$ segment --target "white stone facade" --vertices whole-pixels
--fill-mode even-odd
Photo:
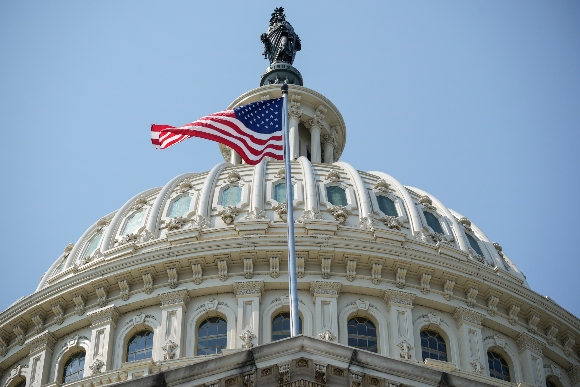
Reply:
[[[497,244],[492,243],[476,225],[423,190],[405,186],[383,172],[362,172],[339,160],[347,136],[343,120],[335,106],[318,93],[300,86],[289,86],[295,127],[306,126],[314,133],[306,143],[300,140],[297,128],[292,168],[300,306],[303,335],[332,343],[348,346],[347,321],[354,316],[370,319],[377,331],[377,355],[428,371],[433,369],[486,385],[545,386],[547,379],[559,386],[580,386],[580,362],[578,350],[580,321],[558,305],[530,290],[524,276]],[[42,279],[35,293],[16,302],[0,315],[0,384],[13,387],[26,380],[26,386],[61,385],[64,362],[77,352],[85,352],[84,378],[66,385],[100,385],[157,374],[162,371],[268,345],[272,342],[272,319],[280,311],[289,311],[285,208],[276,198],[276,185],[282,183],[285,171],[281,162],[265,161],[255,167],[239,163],[222,147],[226,161],[205,173],[179,175],[161,188],[148,190],[130,199],[122,208],[96,222],[56,260]],[[227,323],[227,344],[222,355],[197,356],[198,326],[208,317],[222,317]],[[442,335],[447,347],[447,361],[423,360],[420,335],[425,328]],[[127,363],[127,340],[144,329],[153,332],[152,358]],[[502,356],[508,364],[511,383],[489,377],[487,354],[490,350]],[[265,86],[242,95],[232,106],[278,96],[276,86]],[[358,385],[434,385],[412,379],[375,377],[379,384],[362,375]],[[325,385],[326,365],[306,361],[317,384]],[[397,214],[385,213],[379,203],[381,195],[390,199]],[[337,204],[329,195],[328,186],[343,192],[344,202]],[[282,376],[278,384],[285,385],[286,365],[282,364],[276,372]],[[313,159],[324,162],[310,162],[299,148],[306,145]],[[242,375],[229,385],[246,385],[246,376]],[[440,232],[429,225],[427,217],[438,221]],[[348,379],[354,387],[360,378],[356,374]],[[477,241],[477,252],[469,238]]]

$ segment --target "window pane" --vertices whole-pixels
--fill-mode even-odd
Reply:
[[[434,231],[440,234],[444,234],[444,232],[440,223],[437,217],[431,213],[427,211],[424,211],[423,213],[427,222],[427,223],[433,230]]]
[[[62,379],[63,383],[66,383],[83,378],[84,368],[85,352],[80,352],[73,355],[68,359],[63,368],[63,375]]]
[[[377,341],[376,328],[372,321],[363,317],[354,317],[349,320],[347,324],[348,332],[348,345],[353,347],[377,353]]]
[[[143,220],[145,212],[143,209],[134,213],[128,217],[123,228],[123,230],[121,234],[124,235],[135,233],[140,227],[143,221]]]
[[[340,205],[341,206],[345,206],[348,204],[345,190],[343,188],[336,186],[327,186],[326,189],[327,196],[328,200],[331,204],[336,206]]]
[[[379,208],[385,215],[390,216],[398,216],[398,214],[394,201],[387,197],[385,196],[380,195],[376,196],[379,207]]]
[[[149,331],[141,331],[132,336],[128,343],[127,348],[127,362],[145,359],[152,357],[153,337],[153,332]]]
[[[503,380],[510,382],[511,381],[509,371],[509,367],[505,359],[498,353],[489,351],[487,352],[488,360],[488,364],[491,377]]]
[[[188,195],[181,197],[172,203],[170,208],[168,212],[168,217],[173,218],[177,217],[181,217],[185,215],[189,209],[191,201],[191,197]]]
[[[286,338],[291,337],[291,331],[290,324],[291,326],[290,313],[288,312],[283,312],[278,314],[273,318],[272,323],[272,341],[274,341]],[[299,334],[302,334],[302,320],[299,316]]]
[[[227,322],[223,319],[219,317],[211,317],[202,322],[198,330],[197,356],[204,355],[221,354],[223,349],[227,348]]]
[[[279,183],[274,186],[274,198],[277,202],[282,203],[286,202],[286,187],[285,183]],[[292,192],[294,200],[296,197],[295,191],[295,187],[293,184],[292,188]]]
[[[90,257],[94,252],[97,248],[100,242],[102,236],[102,232],[98,232],[98,233],[94,235],[91,239],[87,248],[83,256],[83,258]]]
[[[473,236],[468,233],[466,233],[467,238],[471,247],[478,255],[483,256],[483,253],[478,243]]]
[[[241,202],[241,195],[242,189],[238,186],[229,186],[223,190],[221,200],[221,205],[225,207],[228,206],[235,206]]]
[[[436,360],[447,361],[446,344],[444,338],[438,333],[434,331],[430,330],[425,330],[420,332],[421,341],[421,345],[423,360],[427,358],[435,359]]]

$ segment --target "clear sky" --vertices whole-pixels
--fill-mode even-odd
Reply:
[[[138,192],[164,184],[179,173],[206,171],[223,159],[216,144],[195,138],[164,151],[155,151],[148,138],[151,123],[182,124],[227,107],[237,96],[259,85],[260,75],[269,63],[261,56],[260,34],[266,30],[271,12],[281,4],[303,43],[294,65],[302,72],[305,86],[322,93],[338,107],[346,121],[348,142],[341,159],[364,171],[380,170],[392,175],[404,184],[421,188],[473,221],[520,267],[534,291],[547,296],[580,317],[579,191],[580,99],[580,1],[351,1],[347,2],[279,1],[5,1],[0,1],[0,113],[3,138],[0,181],[1,233],[0,310],[35,290],[40,277],[70,242],[75,242],[94,221],[117,209]]]

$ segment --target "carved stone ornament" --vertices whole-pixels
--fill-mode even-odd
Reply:
[[[315,362],[315,381],[319,383],[326,384],[326,378],[327,364],[316,364]]]
[[[379,220],[385,224],[388,228],[392,229],[401,230],[403,226],[403,224],[399,219],[398,217],[392,216],[388,216],[388,215],[380,218]]]
[[[442,320],[441,321],[441,317],[431,312],[427,314],[427,316],[431,324],[433,324],[440,325]]]
[[[278,379],[279,384],[286,383],[290,382],[290,365],[291,364],[288,363],[284,364],[278,364],[278,365],[279,381]]]
[[[29,340],[26,344],[30,351],[29,356],[33,356],[43,351],[52,349],[57,341],[54,335],[50,331],[45,331],[45,332]]]
[[[201,229],[204,228],[209,227],[210,223],[210,222],[209,218],[204,217],[198,214],[196,214],[191,218],[190,222],[190,227],[196,227]]]
[[[233,285],[234,290],[234,294],[238,297],[249,296],[261,296],[264,289],[264,281],[245,281],[243,282],[235,282]]]
[[[63,345],[62,349],[68,350],[74,347],[78,347],[79,345],[80,340],[84,340],[89,341],[89,339],[85,336],[80,336],[76,334],[67,339]]]
[[[331,331],[327,329],[325,332],[318,334],[318,337],[323,340],[330,342],[331,342],[336,339],[336,337]]]
[[[158,298],[161,303],[161,307],[176,306],[185,306],[190,300],[189,290],[182,289],[184,290],[180,290],[159,294]]]
[[[410,351],[414,348],[405,340],[403,340],[396,346],[400,348],[400,356],[403,360],[404,359],[410,360],[412,355]]]
[[[304,222],[304,220],[321,220],[325,219],[321,212],[316,210],[313,208],[310,210],[306,210],[304,211],[302,216],[301,217],[298,221],[300,223]]]
[[[359,219],[359,228],[361,229],[374,230],[374,228],[375,220],[370,216],[366,216],[368,217],[363,217]]]
[[[308,366],[308,361],[306,359],[300,358],[302,359],[297,360],[296,365],[297,368],[307,368]]]
[[[68,257],[68,256],[74,247],[74,243],[69,243],[65,248],[63,253],[63,257],[65,258]]]
[[[241,176],[238,172],[238,171],[234,169],[235,170],[230,171],[226,178],[226,181],[231,184],[237,182],[241,180]]]
[[[287,206],[286,202],[282,202],[284,203],[279,203],[276,205],[272,207],[280,218],[285,221],[287,220]]]
[[[459,306],[456,310],[453,316],[459,326],[464,323],[468,323],[480,327],[485,316],[482,314],[473,310]]]
[[[343,223],[348,217],[348,212],[346,208],[346,207],[338,205],[339,206],[335,206],[331,207],[329,211],[330,211],[333,216],[339,223]]]
[[[396,305],[405,306],[403,307],[412,308],[413,306],[413,301],[416,296],[415,294],[401,291],[392,289],[384,291],[384,299],[387,303],[387,307],[390,309],[391,306]]]
[[[340,295],[341,283],[339,282],[315,281],[311,281],[310,286],[310,293],[315,297],[319,296],[326,297],[337,297]]]
[[[26,376],[22,371],[23,369],[27,369],[29,365],[24,365],[18,364],[20,365],[17,365],[11,369],[8,377],[4,385],[6,387],[11,385],[13,380],[18,377],[26,377]]]
[[[97,358],[93,362],[89,367],[92,375],[96,375],[101,373],[103,368],[105,365],[105,363],[101,360]]]
[[[275,176],[276,178],[281,179],[285,177],[285,167],[282,167],[278,169]],[[292,98],[293,100],[295,96],[292,96]]]
[[[186,218],[179,216],[181,217],[176,217],[171,219],[167,223],[166,227],[168,231],[173,231],[178,230],[182,228],[188,223],[190,222],[190,220]]]
[[[147,198],[144,196],[139,196],[141,197],[137,198],[134,204],[131,209],[132,211],[137,210],[142,208],[146,205],[148,204]]]
[[[351,372],[350,374],[351,384],[350,382],[350,387],[362,387],[362,383],[363,375],[358,374],[354,373]]]
[[[228,225],[232,224],[233,223],[238,212],[236,207],[234,206],[228,206],[223,208],[217,215],[220,216],[224,223]]]
[[[250,220],[267,219],[266,212],[255,207],[253,211],[248,211],[244,218],[246,220]]]
[[[470,364],[473,368],[475,373],[482,374],[483,372],[484,367],[482,363],[478,360],[474,360],[470,362]]]
[[[255,385],[255,377],[253,372],[245,375],[243,375],[242,379],[243,387],[254,387]]]
[[[255,345],[251,342],[257,337],[254,333],[249,330],[246,330],[243,334],[239,336],[242,341],[242,348],[246,349],[251,348]]]
[[[190,179],[186,179],[177,185],[177,186],[175,190],[180,193],[185,193],[189,191],[193,188],[193,186]]]
[[[175,359],[177,352],[178,347],[180,346],[171,340],[170,340],[166,342],[166,343],[162,348],[162,349],[164,353],[164,360],[168,360]]]
[[[372,283],[376,285],[380,283],[382,275],[382,264],[379,262],[373,262],[371,268],[371,279]]]
[[[390,188],[390,184],[388,183],[383,179],[379,179],[375,184],[373,188],[376,190],[381,191],[379,192],[387,193],[391,190]]]
[[[368,310],[369,306],[369,302],[361,299],[357,299],[355,303],[356,303],[358,309],[361,310]]]
[[[429,196],[425,195],[424,195],[419,198],[419,204],[423,206],[423,207],[434,211],[435,209],[435,208],[432,203],[432,200]]]
[[[332,182],[337,182],[341,180],[341,178],[339,170],[335,169],[333,169],[326,175],[325,180]]]
[[[118,310],[114,305],[110,305],[110,306],[95,310],[88,313],[87,316],[91,322],[91,327],[94,327],[105,324],[115,324],[119,318],[120,314]]]
[[[458,221],[460,224],[464,226],[464,228],[465,228],[470,231],[472,230],[471,227],[471,222],[468,218],[464,217],[461,217]]]
[[[494,335],[493,337],[496,344],[497,345],[503,348],[504,348],[506,344],[504,339],[503,339],[497,335]]]

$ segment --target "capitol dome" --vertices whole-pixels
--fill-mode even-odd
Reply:
[[[580,320],[530,288],[524,276],[500,245],[491,241],[467,214],[460,214],[423,189],[405,186],[386,171],[362,171],[340,159],[346,143],[347,127],[337,107],[323,95],[301,85],[301,77],[289,85],[292,168],[301,336],[290,338],[289,321],[285,176],[284,162],[266,160],[255,166],[243,164],[235,151],[220,145],[224,161],[206,172],[181,174],[160,187],[135,194],[118,210],[99,219],[57,258],[42,278],[35,293],[21,299],[0,314],[0,367],[5,371],[0,382],[5,386],[98,386],[119,383],[144,385],[227,386],[279,385],[284,386],[580,386],[580,360],[575,347],[580,330]],[[282,95],[274,77],[283,77],[285,69],[271,67],[262,78],[263,85],[236,98],[229,108]]]

